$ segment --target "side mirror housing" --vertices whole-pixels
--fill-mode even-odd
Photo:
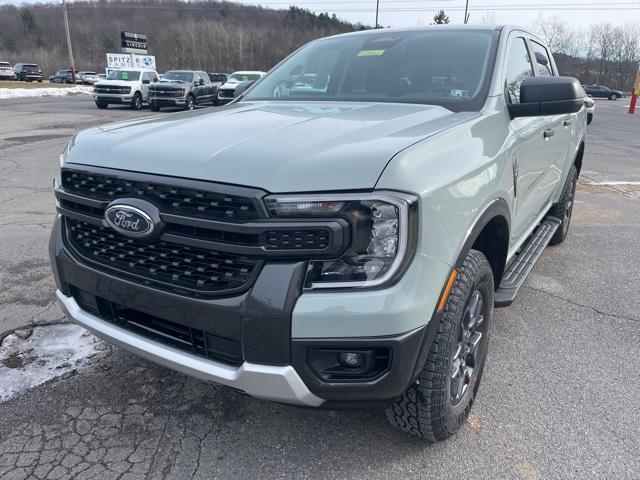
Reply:
[[[522,117],[567,114],[579,112],[584,103],[584,92],[578,80],[572,77],[530,77],[522,81],[520,88],[520,103],[509,104],[508,108],[511,118]]]
[[[202,86],[203,84],[204,86],[205,82],[201,77],[198,82],[198,85]]]

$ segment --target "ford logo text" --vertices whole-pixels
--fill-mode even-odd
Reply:
[[[132,206],[121,204],[115,204],[108,207],[105,212],[105,220],[112,228],[118,232],[131,237],[143,237],[150,236],[154,229],[154,224],[151,216],[142,210]]]

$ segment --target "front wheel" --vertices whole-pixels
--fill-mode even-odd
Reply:
[[[386,415],[392,425],[409,434],[433,442],[443,440],[454,434],[465,422],[473,405],[479,385],[487,353],[493,313],[494,291],[493,271],[484,254],[476,250],[471,250],[458,272],[439,324],[431,327],[437,329],[425,363],[414,384],[387,408]]]
[[[616,94],[612,94],[609,96],[609,100],[617,100],[617,98],[618,98]]]
[[[102,109],[106,109],[108,107],[108,103],[97,101],[95,103],[97,107],[97,108]]]
[[[131,102],[131,108],[135,110],[141,110],[142,108],[142,97],[140,93],[139,92],[134,95],[134,96]]]
[[[195,107],[195,101],[193,96],[192,95],[188,95],[186,99],[184,109],[187,110],[193,110]]]
[[[561,223],[550,241],[550,245],[556,245],[561,243],[565,240],[568,233],[574,204],[574,200],[577,180],[577,170],[574,164],[571,166],[562,194],[558,203],[550,210],[549,215],[560,219]]]

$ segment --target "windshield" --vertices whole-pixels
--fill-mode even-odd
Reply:
[[[235,83],[247,81],[254,81],[259,79],[261,75],[257,74],[235,73],[234,73],[229,77],[228,82],[233,83]]]
[[[247,93],[247,100],[277,100],[362,101],[420,103],[441,105],[454,111],[479,110],[484,103],[488,90],[498,32],[486,30],[458,30],[440,31],[432,30],[398,32],[388,31],[331,38],[309,44],[285,61]]]
[[[117,70],[113,70],[115,71],[110,72],[107,78],[109,80],[137,81],[140,77],[140,71]]]
[[[10,67],[11,65],[7,62],[0,62],[0,67]]]
[[[163,80],[175,81],[179,82],[190,83],[193,81],[193,74],[189,72],[173,71],[168,71],[163,76]]]

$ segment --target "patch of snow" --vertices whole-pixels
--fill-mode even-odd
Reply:
[[[30,89],[24,88],[0,88],[0,99],[9,99],[29,97],[58,96],[93,94],[93,86],[73,86],[75,87],[63,88],[57,88],[53,87],[49,88],[34,88]]]
[[[98,353],[106,351],[106,344],[81,327],[74,324],[59,324],[47,326],[34,327],[26,339],[23,331],[11,334],[5,338],[0,346],[0,402],[5,401],[49,380],[89,365]]]

